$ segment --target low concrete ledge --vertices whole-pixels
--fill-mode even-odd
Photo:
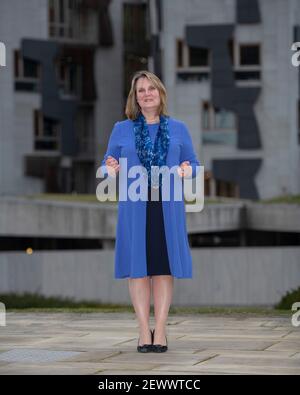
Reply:
[[[300,205],[294,204],[277,204],[247,203],[247,226],[249,229],[253,229],[269,231],[277,231],[300,232]]]
[[[6,236],[59,237],[114,239],[116,231],[117,217],[117,203],[95,203],[73,202],[6,197],[1,197],[0,202],[0,235]],[[186,213],[188,233],[196,233],[218,231],[229,231],[242,229],[300,232],[300,205],[292,204],[267,204],[238,201],[236,202],[206,204],[200,213]]]
[[[245,225],[244,220],[245,214],[244,216],[245,205],[242,203],[226,203],[222,204],[219,203],[215,204],[210,204],[206,205],[202,211],[198,213],[186,213],[187,224],[187,228],[189,233],[194,233],[214,231],[227,231],[238,230]]]
[[[117,218],[117,205],[113,203],[112,204],[75,202],[66,202],[46,200],[33,200],[18,198],[0,198],[0,235],[23,236],[61,237],[88,238],[97,238],[110,239],[115,237],[115,233]]]

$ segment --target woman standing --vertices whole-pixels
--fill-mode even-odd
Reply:
[[[184,123],[167,115],[166,103],[167,99],[166,89],[158,77],[149,71],[138,71],[133,77],[125,111],[128,119],[115,124],[109,140],[108,146],[102,165],[106,165],[110,175],[115,175],[120,169],[120,158],[126,158],[128,171],[132,166],[143,166],[148,172],[148,201],[127,199],[118,203],[118,218],[115,257],[115,278],[128,278],[129,291],[139,324],[139,339],[137,348],[138,352],[167,352],[166,324],[170,305],[172,300],[174,278],[192,278],[192,262],[186,229],[184,200],[175,201],[170,193],[170,201],[162,200],[162,179],[151,176],[151,166],[166,166],[170,168],[176,166],[179,177],[194,177],[196,168],[199,163],[196,157],[188,130]],[[149,323],[151,296],[151,287],[153,294],[155,325],[155,330],[150,332]],[[151,189],[158,191],[158,200],[151,201]],[[128,188],[134,180],[127,178]]]

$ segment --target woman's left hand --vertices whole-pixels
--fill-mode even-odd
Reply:
[[[188,177],[192,175],[192,168],[189,161],[185,161],[181,163],[177,170],[178,172],[179,177]]]

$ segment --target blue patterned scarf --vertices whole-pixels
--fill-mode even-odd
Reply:
[[[168,152],[170,137],[168,127],[168,117],[166,116],[160,115],[160,121],[159,128],[156,135],[154,146],[150,137],[148,127],[144,115],[140,112],[138,117],[134,121],[135,142],[137,153],[142,165],[146,168],[148,176],[148,185],[157,188],[162,185],[161,177],[158,178],[152,171],[152,179],[151,176],[151,166],[156,166],[160,167],[166,165],[166,160]]]

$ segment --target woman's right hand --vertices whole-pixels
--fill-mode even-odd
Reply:
[[[118,162],[114,157],[110,156],[109,155],[105,163],[107,167],[107,170],[110,176],[115,176],[116,174],[119,170],[120,166]]]

